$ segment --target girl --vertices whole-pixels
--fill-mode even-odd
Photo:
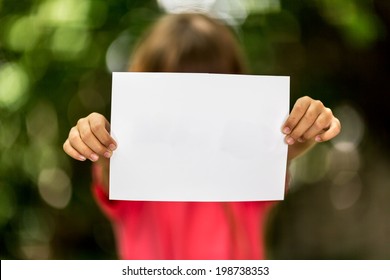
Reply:
[[[263,242],[263,228],[267,213],[274,202],[159,202],[137,201],[109,201],[108,196],[108,181],[109,159],[117,147],[117,143],[110,135],[110,125],[105,117],[97,113],[93,113],[79,120],[70,131],[68,139],[64,143],[64,151],[74,159],[82,161],[88,159],[93,162],[93,190],[97,201],[112,223],[116,238],[119,257],[123,259],[261,259],[265,258]],[[141,41],[131,58],[129,71],[152,72],[194,72],[240,74],[246,74],[246,68],[240,48],[231,30],[220,22],[205,15],[188,13],[165,15],[157,22]],[[317,142],[328,141],[337,135],[341,128],[339,120],[321,102],[306,96],[297,100],[288,118],[282,126],[281,133],[285,133],[285,141],[289,145],[288,154],[289,162],[309,149]]]

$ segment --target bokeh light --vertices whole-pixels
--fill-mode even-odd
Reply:
[[[129,34],[128,29],[119,35],[111,44],[108,49],[106,53],[106,63],[108,71],[113,72],[117,72],[126,71],[128,68],[128,62],[130,54],[130,51],[133,41]]]
[[[51,44],[51,48],[55,56],[59,59],[74,59],[81,55],[88,45],[89,41],[89,34],[85,29],[81,28],[71,28],[66,26],[57,28],[52,38]]]
[[[350,105],[346,104],[335,108],[334,113],[339,119],[343,126],[343,128],[340,134],[337,138],[333,139],[332,142],[335,148],[341,151],[351,151],[358,148],[359,145],[363,138],[364,134],[365,125],[362,118],[357,110]]]
[[[25,16],[13,20],[11,25],[8,30],[7,42],[10,48],[15,51],[20,51],[22,52],[32,50],[35,46],[38,41],[40,33],[40,28],[37,21],[35,17],[29,16]]]
[[[58,134],[58,127],[57,114],[55,109],[53,105],[48,102],[42,101],[35,105],[26,115],[26,124],[27,132],[31,140],[31,141],[38,142],[45,144],[53,143],[57,140]]]
[[[227,23],[232,26],[236,26],[242,24],[250,13],[261,13],[276,12],[280,11],[280,0],[266,0],[262,1],[246,0],[235,1],[217,0],[157,0],[160,7],[169,13],[198,12],[206,13]]]
[[[40,172],[38,180],[38,186],[39,192],[44,201],[54,208],[60,209],[65,208],[68,204],[71,198],[72,191],[71,184],[70,180],[68,176],[64,171],[60,169],[53,168],[51,169],[44,169]]]
[[[363,184],[358,173],[355,171],[341,171],[333,178],[333,184],[330,190],[330,199],[334,207],[338,210],[343,210],[353,206],[357,202],[360,197],[362,193]]]
[[[88,17],[90,8],[91,1],[89,0],[47,0],[39,4],[37,11],[37,17],[44,23],[48,25],[57,26],[81,27],[88,21]]]
[[[10,110],[15,110],[19,108],[26,100],[29,87],[29,79],[28,75],[22,66],[17,63],[7,63],[0,65],[0,89],[1,87],[0,96],[0,108],[6,108]]]

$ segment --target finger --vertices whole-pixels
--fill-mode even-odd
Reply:
[[[312,100],[310,97],[305,96],[298,99],[294,105],[292,110],[289,116],[282,127],[282,130],[285,135],[290,134],[294,129],[306,112],[309,107]]]
[[[72,148],[82,156],[91,160],[92,161],[97,161],[99,158],[99,156],[82,140],[79,132],[77,128],[73,127],[70,132],[69,134],[68,141],[71,147]]]
[[[327,141],[333,138],[339,134],[341,130],[341,126],[340,121],[336,118],[334,117],[328,130],[320,134],[315,137],[315,141],[320,142]]]
[[[111,136],[109,133],[110,131],[110,125],[106,118],[102,115],[95,113],[91,113],[87,118],[90,127],[92,132],[101,144],[102,144],[106,147],[111,151],[115,150],[117,146],[116,142]]]
[[[301,139],[299,140],[303,140],[303,136],[315,123],[319,116],[322,112],[324,107],[321,101],[312,101],[310,105],[305,113],[298,123],[289,135],[292,139],[296,140]]]
[[[302,138],[302,140],[312,139],[313,138],[317,135],[321,134],[325,131],[329,130],[330,127],[333,119],[333,115],[331,109],[327,108],[325,108],[315,121],[313,125],[307,130],[301,138]]]
[[[83,143],[95,153],[102,156],[107,157],[105,158],[110,158],[112,154],[112,151],[100,142],[99,140],[92,131],[89,121],[87,118],[83,118],[85,119],[80,119],[77,124],[77,129],[80,135],[80,137]]]
[[[69,139],[67,139],[63,145],[63,148],[66,153],[73,158],[80,161],[85,161],[86,159],[86,157],[82,155],[70,145]]]

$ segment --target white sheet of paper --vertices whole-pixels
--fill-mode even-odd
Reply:
[[[289,113],[289,77],[281,76],[234,75],[216,74],[180,73],[142,73],[118,72],[113,74],[112,92],[111,129],[113,137],[117,140],[118,146],[111,159],[110,168],[110,185],[109,198],[117,200],[168,201],[249,201],[280,200],[284,199],[287,149],[281,127]]]

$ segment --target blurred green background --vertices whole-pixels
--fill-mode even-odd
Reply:
[[[61,148],[70,129],[78,119],[96,111],[110,117],[110,101],[111,72],[126,69],[128,55],[139,36],[162,12],[155,1],[127,0],[0,0],[0,259],[117,259],[111,227],[96,205],[90,191],[90,163],[80,163],[67,157]],[[291,75],[291,103],[304,94],[322,100],[342,122],[343,131],[335,140],[317,146],[309,153],[295,162],[292,167],[293,179],[288,196],[271,212],[267,233],[268,258],[283,259],[390,259],[390,106],[389,98],[390,92],[390,0],[315,0],[285,1],[273,0],[243,1],[250,11],[249,16],[235,28],[247,54],[252,74]]]

